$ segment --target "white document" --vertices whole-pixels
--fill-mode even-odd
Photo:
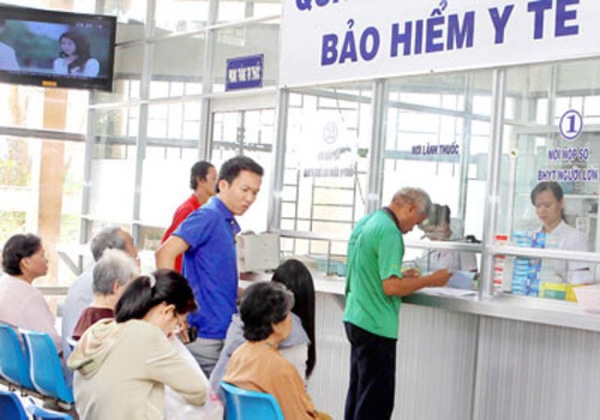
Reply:
[[[455,271],[453,275],[449,280],[446,287],[458,289],[466,289],[470,290],[476,273],[475,272],[459,271]]]
[[[476,295],[477,292],[473,290],[459,289],[452,288],[446,287],[431,287],[425,288],[420,290],[420,292],[425,294],[441,296],[460,297],[466,297]]]

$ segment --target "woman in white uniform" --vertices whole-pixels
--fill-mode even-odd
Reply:
[[[442,268],[446,268],[452,272],[460,271],[477,272],[477,265],[475,253],[450,250],[437,250],[433,249],[426,252],[422,257],[417,260],[417,264],[421,271],[426,272],[435,271]],[[442,241],[462,241],[462,238],[454,238],[450,223],[450,208],[446,205],[442,205],[434,203],[428,216],[424,223],[419,226],[429,240]]]
[[[550,248],[577,251],[589,251],[586,234],[566,224],[564,214],[564,195],[561,186],[556,182],[540,182],[531,192],[530,196],[531,202],[535,207],[536,213],[543,225],[538,232],[546,233],[545,242],[545,248]],[[560,281],[578,284],[591,282],[591,275],[590,264],[585,262],[558,260],[551,260],[543,259],[542,269],[548,276],[557,277]]]

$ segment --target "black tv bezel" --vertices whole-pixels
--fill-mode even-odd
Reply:
[[[0,69],[0,83],[28,85],[56,88],[70,88],[111,92],[113,89],[114,67],[117,21],[116,16],[67,12],[6,5],[0,5],[0,19],[11,20],[17,20],[65,24],[88,23],[101,23],[110,25],[108,66],[105,77],[88,77],[68,75],[59,75],[36,73],[24,73]]]

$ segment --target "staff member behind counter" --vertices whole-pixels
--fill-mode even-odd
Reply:
[[[475,254],[471,252],[464,252],[452,250],[439,250],[433,249],[427,251],[419,258],[414,261],[421,272],[430,272],[445,268],[452,272],[460,271],[477,272],[477,263]],[[424,236],[431,240],[440,241],[467,241],[463,238],[454,236],[451,228],[450,217],[451,212],[449,206],[433,203],[427,219],[418,226],[425,234]]]
[[[540,182],[531,192],[530,196],[531,202],[535,207],[536,213],[543,225],[537,232],[542,232],[546,234],[545,241],[545,247],[550,248],[577,251],[589,251],[586,235],[582,232],[570,226],[565,223],[563,191],[560,185],[556,182]],[[556,276],[564,282],[578,284],[591,282],[592,276],[590,269],[590,263],[573,261],[557,260],[551,260],[543,259],[542,270],[551,276]],[[551,280],[542,278],[542,282]]]

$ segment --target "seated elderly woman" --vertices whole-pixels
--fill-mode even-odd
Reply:
[[[110,318],[114,318],[114,310],[118,300],[122,293],[125,285],[138,275],[138,268],[135,260],[121,250],[115,249],[107,249],[93,268],[93,283],[94,299],[91,305],[83,311],[75,327],[72,337],[75,340],[79,340],[81,336],[88,328],[101,319]]]
[[[229,362],[223,381],[244,389],[268,393],[274,396],[278,402],[286,420],[303,419],[326,419],[330,417],[318,412],[306,390],[302,379],[295,367],[279,352],[278,345],[290,335],[292,321],[290,313],[294,303],[294,296],[283,285],[273,282],[261,282],[249,286],[244,292],[240,306],[240,313],[244,328],[244,336],[247,341],[234,352]]]
[[[200,406],[205,403],[207,394],[207,381],[189,366],[188,362],[175,350],[169,339],[180,330],[185,323],[186,315],[197,308],[192,290],[185,278],[174,270],[157,270],[152,274],[139,277],[128,284],[116,305],[115,320],[101,320],[89,328],[82,336],[66,364],[74,371],[74,394],[79,417],[86,420],[105,419],[163,419],[165,408],[165,384],[193,405]]]
[[[62,342],[55,328],[55,318],[41,292],[31,284],[35,279],[46,275],[48,270],[48,261],[45,255],[41,240],[38,236],[31,234],[15,234],[5,243],[2,253],[2,265],[4,272],[0,277],[0,322],[25,329],[47,333],[52,339],[60,355],[62,348]]]
[[[294,305],[291,311],[292,324],[289,336],[281,342],[278,348],[283,356],[294,365],[303,379],[309,378],[315,366],[316,361],[315,314],[315,299],[314,284],[311,273],[301,261],[294,259],[288,259],[279,265],[272,277],[272,281],[283,284],[294,296]],[[224,346],[219,357],[217,364],[210,377],[210,385],[216,392],[218,397],[224,402],[224,396],[219,385],[225,372],[231,356],[238,347],[244,343],[243,330],[243,324],[240,318],[239,314],[235,314],[228,329]]]

